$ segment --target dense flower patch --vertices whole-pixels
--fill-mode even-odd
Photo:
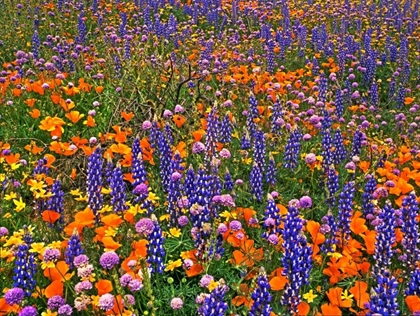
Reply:
[[[420,185],[420,109],[420,1],[322,1],[316,0],[246,1],[238,0],[30,1],[20,3],[4,0],[0,4],[0,136],[0,315],[203,315],[328,315],[420,315],[419,189]]]

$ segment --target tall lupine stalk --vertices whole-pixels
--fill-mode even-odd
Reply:
[[[263,175],[258,163],[254,162],[251,170],[250,177],[250,191],[251,193],[258,202],[262,202],[263,192]]]
[[[392,246],[396,240],[395,230],[396,224],[396,217],[395,212],[390,203],[388,201],[379,216],[380,223],[376,228],[377,236],[376,234],[375,251],[374,256],[375,264],[373,267],[373,274],[376,281],[376,287],[373,288],[374,293],[371,297],[368,315],[371,316],[379,314],[382,315],[399,315],[398,303],[396,297],[398,293],[398,282],[391,272],[391,260],[394,253]]]
[[[284,124],[283,115],[283,111],[282,107],[281,102],[278,98],[275,103],[273,105],[273,110],[271,115],[270,132],[275,135],[280,136],[281,134],[281,128]]]
[[[288,169],[293,170],[297,167],[300,150],[301,145],[302,135],[299,129],[300,128],[295,128],[291,134],[290,135],[285,148],[284,163],[284,167]]]
[[[224,144],[227,144],[231,142],[232,138],[232,132],[233,128],[232,127],[232,122],[230,121],[230,117],[228,112],[224,117],[221,123],[220,130],[220,142]]]
[[[14,281],[13,286],[18,287],[24,290],[26,296],[30,297],[36,286],[36,281],[35,277],[37,270],[34,253],[30,252],[29,251],[30,246],[26,243],[19,245],[16,255],[13,280]]]
[[[111,204],[113,207],[114,212],[121,213],[128,209],[128,207],[126,204],[126,194],[125,189],[124,176],[121,169],[121,167],[118,163],[113,172],[110,185],[111,193],[112,200],[111,198]]]
[[[152,233],[148,236],[147,257],[147,261],[150,265],[150,270],[152,274],[157,272],[159,274],[163,274],[165,266],[164,263],[166,252],[164,248],[164,244],[165,238],[163,237],[162,230],[156,217],[152,214],[151,218],[153,222],[154,226]]]
[[[255,134],[253,148],[253,161],[258,164],[259,167],[262,173],[266,172],[265,171],[265,157],[266,151],[265,136],[263,132],[261,131],[256,131]]]
[[[170,178],[169,189],[167,199],[168,203],[167,212],[169,215],[169,221],[168,226],[177,226],[177,220],[180,215],[180,208],[178,204],[178,200],[182,197],[182,187],[181,182],[182,176],[180,166],[176,166],[178,165],[178,160],[181,161],[181,158],[178,152],[176,152],[171,162],[172,166],[172,173]]]
[[[161,179],[163,190],[166,193],[168,193],[171,174],[170,164],[172,157],[172,152],[167,138],[163,132],[157,129],[157,145],[159,153],[159,163]]]
[[[300,218],[298,209],[292,206],[291,206],[284,222],[283,235],[283,253],[282,264],[284,268],[283,273],[287,278],[288,282],[285,287],[281,302],[286,308],[289,313],[298,313],[298,306],[301,301],[300,287],[309,284],[309,275],[312,268],[312,251],[302,231],[303,226],[302,219]]]
[[[219,134],[219,122],[216,111],[217,110],[216,106],[213,106],[207,118],[207,126],[205,144],[206,151],[204,161],[205,159],[206,166],[209,170],[213,156],[216,156],[216,144],[218,140]]]
[[[276,163],[272,154],[271,152],[269,155],[269,160],[266,173],[266,177],[265,177],[267,184],[274,187],[276,185],[277,181],[277,168]]]
[[[375,206],[374,205],[372,201],[373,199],[373,194],[376,188],[377,183],[376,182],[374,175],[369,175],[368,181],[366,183],[363,194],[362,195],[362,206],[361,204],[362,212],[363,214],[366,219],[373,219],[373,215]]]
[[[266,230],[261,234],[261,238],[268,239],[270,235],[274,234],[277,236],[280,232],[280,224],[281,222],[280,211],[275,202],[271,194],[267,194],[267,203],[266,208],[264,214],[264,221],[263,226]]]
[[[147,180],[147,174],[142,156],[142,151],[140,145],[140,140],[137,136],[133,143],[132,148],[132,165],[131,165],[133,181],[133,186],[134,188],[133,193],[136,194],[135,191],[137,187],[141,184],[146,184]],[[135,203],[141,203],[147,196],[137,195],[134,200]]]
[[[228,292],[229,288],[221,279],[218,286],[204,299],[203,305],[199,307],[197,312],[201,316],[221,316],[225,315],[226,311],[227,311],[228,305],[224,300],[225,294]]]
[[[342,242],[342,246],[343,248],[350,237],[351,232],[350,227],[351,220],[353,207],[353,200],[355,192],[355,183],[352,181],[345,185],[340,195],[338,206],[339,210],[338,215],[338,225],[341,236]]]
[[[52,224],[50,224],[50,226],[58,229],[62,229],[64,224],[64,193],[62,190],[62,186],[61,181],[57,180],[55,180],[52,186],[51,192],[52,194],[51,198],[48,200],[47,205],[48,210],[50,210],[60,214],[60,216],[58,220]]]
[[[322,160],[322,164],[325,171],[334,161],[333,143],[332,137],[329,129],[322,129],[321,133],[323,137],[322,140],[322,151],[321,155],[323,159]]]
[[[414,192],[411,192],[408,196],[404,198],[401,209],[402,213],[402,225],[401,230],[403,234],[402,247],[403,245],[403,253],[400,259],[407,268],[409,270],[406,272],[413,271],[416,267],[416,263],[420,260],[419,239],[419,228],[417,218],[419,215],[419,205],[416,199]]]
[[[338,174],[335,169],[331,166],[330,166],[327,171],[327,201],[328,205],[333,206],[337,205],[336,204],[336,196],[335,196],[339,189],[339,178]]]
[[[323,216],[322,219],[322,224],[320,227],[320,233],[324,234],[325,236],[325,241],[320,247],[320,249],[324,254],[333,253],[336,251],[336,247],[339,243],[338,236],[337,238],[338,232],[338,227],[335,219],[333,214],[332,213],[330,209],[327,214],[328,215]]]
[[[65,262],[69,265],[70,269],[74,269],[74,265],[73,261],[75,257],[84,253],[84,251],[77,229],[74,229],[73,233],[68,242],[67,248],[65,252]]]
[[[193,227],[191,232],[197,252],[197,257],[202,258],[204,257],[207,243],[212,231],[210,223],[210,211],[208,207],[209,203],[208,195],[209,178],[205,171],[204,167],[200,165],[194,184],[195,189],[194,194],[190,199],[190,216]]]
[[[339,164],[346,159],[347,155],[347,152],[344,143],[343,137],[340,129],[336,129],[333,140],[333,145],[335,149],[333,153],[334,157],[333,162],[337,165]]]
[[[252,301],[253,299],[253,304],[248,314],[250,316],[270,316],[272,311],[271,303],[272,297],[269,291],[270,287],[267,277],[266,273],[263,267],[261,267],[256,281],[256,285],[254,290],[251,295]]]
[[[103,186],[102,179],[102,171],[103,165],[102,152],[100,147],[97,147],[94,151],[89,158],[87,176],[87,189],[88,205],[95,215],[97,216],[98,211],[102,209],[103,202],[102,187]]]
[[[257,125],[255,121],[259,116],[258,107],[258,101],[253,93],[251,93],[249,99],[249,107],[247,112],[246,129],[249,133],[249,134],[251,141],[254,137],[257,130]]]

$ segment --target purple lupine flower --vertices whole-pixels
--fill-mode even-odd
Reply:
[[[378,276],[383,272],[382,269],[389,269],[391,265],[391,259],[394,253],[392,247],[396,240],[395,230],[396,224],[396,217],[395,212],[390,203],[391,202],[387,202],[384,207],[382,211],[379,215],[380,223],[376,228],[377,233],[375,245],[375,251],[374,258],[376,262],[373,268],[373,271],[376,276]]]
[[[24,290],[18,287],[13,287],[15,288],[10,289],[6,292],[4,297],[6,301],[6,303],[10,305],[19,304],[22,302],[25,296],[25,294]]]
[[[227,113],[223,119],[221,123],[220,129],[220,142],[224,144],[227,144],[231,142],[232,138],[232,124],[230,120],[229,113]]]
[[[403,238],[402,243],[404,254],[405,259],[403,264],[411,271],[415,269],[415,263],[419,261],[420,257],[419,242],[419,235],[417,218],[419,214],[419,205],[413,192],[404,198],[401,209],[402,213],[402,225],[401,230],[403,234]]]
[[[241,138],[240,147],[243,150],[247,150],[251,148],[252,147],[251,142],[251,141],[249,133],[246,128],[244,128],[244,132]]]
[[[377,183],[376,182],[374,175],[370,175],[366,184],[364,188],[364,191],[362,195],[362,211],[365,218],[370,214],[373,215],[374,211],[374,207],[375,207],[372,201],[373,199],[373,193],[375,192]]]
[[[231,175],[228,169],[226,167],[226,171],[224,176],[223,189],[229,192],[232,191],[233,187],[234,187],[234,183]]]
[[[335,149],[333,162],[338,165],[339,164],[346,159],[347,155],[347,152],[344,143],[340,128],[339,130],[338,128],[335,132],[333,140],[333,145]]]
[[[64,209],[64,193],[61,188],[62,187],[61,182],[62,181],[56,180],[55,180],[52,186],[51,192],[52,194],[51,198],[48,200],[47,204],[48,210],[49,210],[53,211],[61,215],[59,219],[53,224],[48,224],[55,228],[61,229],[64,223],[64,219],[63,215]]]
[[[420,294],[420,268],[418,267],[417,267],[410,273],[409,277],[409,281],[406,288],[405,293],[407,296],[410,295],[415,295],[419,296]]]
[[[177,220],[180,214],[180,208],[178,204],[178,200],[182,197],[181,186],[182,188],[181,182],[182,176],[178,169],[180,168],[181,160],[180,153],[176,152],[171,162],[172,166],[172,172],[168,188],[168,192],[167,201],[168,201],[167,212],[169,215],[169,226],[177,226]]]
[[[35,288],[36,282],[35,276],[37,270],[37,266],[35,262],[34,254],[29,252],[29,246],[26,244],[21,244],[18,248],[16,255],[13,280],[14,282],[12,286],[22,288],[25,292],[26,296],[30,296]]]
[[[187,197],[188,201],[191,201],[191,199],[195,194],[195,186],[194,184],[196,180],[195,177],[195,173],[194,169],[192,165],[191,164],[187,170],[183,186],[183,188]]]
[[[110,183],[111,193],[112,198],[111,200],[111,204],[113,207],[114,212],[121,213],[128,209],[128,207],[126,204],[126,196],[125,189],[124,176],[121,169],[121,167],[119,164],[114,168]]]
[[[355,192],[355,182],[350,182],[345,185],[341,193],[340,192],[340,197],[338,206],[339,210],[338,215],[338,225],[340,229],[341,235],[343,239],[343,247],[345,241],[347,241],[350,237],[351,232],[350,227],[351,220],[353,207],[353,200]]]
[[[325,235],[325,242],[321,245],[320,250],[324,253],[326,254],[335,252],[335,246],[340,242],[337,238],[338,229],[334,216],[330,210],[329,210],[327,215],[323,217],[322,218],[322,223],[323,223],[320,227],[320,232]]]
[[[265,173],[265,155],[266,151],[265,138],[264,133],[261,131],[256,131],[254,134],[253,155],[253,159],[254,163],[257,163],[261,173]]]
[[[91,155],[88,160],[87,191],[88,203],[89,207],[93,212],[96,216],[98,211],[102,208],[103,201],[102,190],[102,173],[103,165],[102,152],[100,147],[97,147]]]
[[[263,176],[259,166],[255,161],[251,170],[250,177],[250,187],[251,185],[250,191],[251,193],[258,202],[262,202],[263,188],[263,184],[262,179],[263,181]]]
[[[296,128],[290,135],[285,148],[284,161],[284,167],[288,169],[293,170],[295,169],[298,163],[298,159],[300,151],[302,135],[299,129],[300,128]]]
[[[364,133],[358,130],[356,130],[353,136],[353,141],[351,153],[349,157],[360,156],[362,148],[362,143],[366,136]]]
[[[142,150],[140,146],[140,140],[137,136],[132,145],[132,166],[131,164],[133,179],[134,179],[133,184],[134,189],[132,194],[139,195],[135,199],[135,203],[140,203],[146,198],[148,194],[146,182],[147,180],[147,174],[142,157]],[[146,191],[137,189],[141,185],[146,186]]]
[[[382,315],[393,315],[397,316],[400,315],[399,305],[397,300],[398,288],[398,282],[388,269],[382,268],[376,276],[377,286],[373,288],[374,294],[371,295],[369,305],[369,312],[365,315],[369,316]]]
[[[278,234],[280,231],[281,218],[280,217],[280,211],[277,206],[274,200],[270,194],[268,194],[267,197],[267,205],[264,214],[264,221],[263,226],[265,229],[264,233],[261,234],[262,237],[266,239],[273,234]]]
[[[99,260],[102,267],[107,270],[111,270],[115,265],[119,264],[120,259],[118,255],[118,254],[113,251],[109,251],[111,252],[106,252],[101,255],[100,260]]]
[[[272,308],[270,305],[272,298],[270,292],[270,286],[268,281],[267,276],[263,267],[261,267],[256,283],[256,287],[251,295],[252,300],[254,301],[248,315],[251,316],[268,316],[271,314]]]
[[[84,253],[84,250],[77,230],[76,228],[73,232],[73,233],[68,242],[67,248],[65,254],[65,260],[68,265],[69,265],[70,269],[73,269],[75,266],[73,262],[75,257],[76,257]]]
[[[204,299],[202,306],[199,307],[197,312],[201,316],[211,316],[216,315],[221,316],[225,315],[228,305],[224,300],[225,295],[230,288],[226,285],[225,285],[223,280],[221,280],[216,288],[207,296]]]
[[[273,105],[273,110],[271,116],[270,132],[275,135],[281,135],[281,128],[284,124],[283,115],[283,111],[281,103],[279,99],[277,99],[275,103]]]
[[[210,164],[213,158],[213,157],[216,153],[216,142],[218,141],[220,128],[219,127],[220,123],[218,119],[216,111],[216,107],[214,106],[208,115],[207,120],[207,125],[205,141],[205,157],[204,159],[206,163],[206,166]]]
[[[282,263],[284,268],[283,273],[288,279],[288,282],[285,288],[281,302],[285,305],[288,311],[294,313],[298,313],[297,307],[301,301],[300,288],[304,285],[309,284],[309,274],[312,267],[312,251],[305,237],[302,232],[303,223],[299,215],[298,209],[294,207],[289,207],[289,211],[284,222],[283,237],[283,243],[284,255],[282,259]]]
[[[255,121],[259,116],[258,105],[258,101],[253,93],[251,91],[249,99],[249,107],[247,112],[246,129],[249,133],[250,139],[253,139],[255,135],[254,135],[257,130],[257,126],[255,122]],[[244,148],[240,147],[243,149],[246,149]]]
[[[272,154],[270,152],[269,158],[269,162],[267,167],[266,176],[266,182],[271,186],[275,186],[277,182],[277,170],[276,163]]]
[[[333,143],[332,137],[329,129],[322,129],[321,134],[323,135],[322,142],[322,151],[321,156],[323,157],[322,164],[324,169],[327,169],[334,161]]]
[[[147,261],[150,265],[150,270],[152,274],[156,272],[162,274],[164,270],[165,266],[163,262],[166,254],[164,247],[163,247],[165,239],[162,234],[162,231],[158,222],[157,218],[152,214],[152,221],[154,227],[152,233],[148,235],[147,256]]]
[[[338,191],[339,189],[339,177],[335,169],[333,168],[328,168],[327,173],[327,187],[328,193],[327,198],[327,202],[330,206],[334,206],[336,203],[336,199],[335,195]]]

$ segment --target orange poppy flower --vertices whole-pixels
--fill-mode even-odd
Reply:
[[[101,222],[102,222],[107,226],[114,228],[118,227],[120,224],[124,222],[119,215],[115,214],[110,214],[101,218]]]
[[[58,213],[50,210],[46,210],[42,212],[42,217],[45,222],[52,224],[53,224],[62,216]]]
[[[71,278],[71,275],[66,273],[69,271],[69,267],[67,263],[64,261],[59,261],[55,264],[55,268],[46,268],[44,271],[44,276],[51,280],[52,281],[63,281],[67,280]]]
[[[63,292],[64,286],[62,281],[60,280],[54,280],[45,290],[45,294],[46,298],[50,298],[56,295],[58,295],[63,296]]]
[[[91,227],[92,227],[95,222],[95,216],[93,212],[90,208],[86,208],[86,209],[75,214],[75,222],[84,226]]]
[[[126,121],[130,121],[134,116],[134,113],[132,112],[127,112],[123,111],[121,114],[122,118]]]
[[[369,302],[370,298],[368,291],[367,293],[368,285],[368,284],[362,281],[356,281],[354,286],[349,289],[349,291],[354,297],[356,301],[358,307],[364,309],[365,303]]]
[[[29,107],[33,107],[35,103],[37,100],[38,99],[30,98],[32,99],[28,99],[24,101]]]
[[[61,94],[57,93],[58,92],[53,92],[50,97],[50,98],[55,105],[56,103],[56,105],[60,103],[60,100],[62,100],[61,98]]]
[[[360,211],[356,211],[353,216],[351,222],[350,228],[353,233],[357,235],[359,235],[363,233],[368,229],[366,225],[365,224],[366,220],[362,218],[361,219],[362,214]]]
[[[350,299],[346,299],[344,300],[340,297],[342,297],[342,293],[343,289],[339,287],[329,289],[326,293],[327,296],[332,305],[338,306],[339,307],[348,308],[352,306],[352,300]]]
[[[32,142],[24,147],[24,148],[32,153],[32,154],[37,155],[43,151],[44,149],[40,147],[37,146],[35,142],[32,141]]]
[[[96,124],[94,118],[90,115],[88,115],[87,120],[84,121],[83,124],[89,127],[93,127],[97,125]]]
[[[413,313],[417,311],[420,311],[420,297],[416,295],[410,295],[405,298],[405,301],[410,311],[411,312]]]
[[[65,117],[69,119],[73,124],[76,124],[80,119],[84,117],[84,114],[82,114],[78,111],[72,111],[70,112],[65,114]]]
[[[39,109],[34,109],[28,113],[30,114],[30,115],[33,119],[37,119],[40,115],[41,114]]]
[[[115,241],[114,241],[112,237],[111,237],[106,236],[101,239],[103,240],[101,240],[106,250],[116,250],[122,246],[121,244]]]
[[[271,278],[269,282],[271,290],[276,291],[278,291],[283,290],[288,281],[287,277],[282,274],[282,270],[283,272],[284,268],[277,268],[270,276]]]
[[[176,115],[178,114],[174,115],[173,115],[172,119],[176,126],[179,128],[183,126],[187,120],[184,116],[180,115]]]
[[[98,295],[100,296],[104,294],[109,293],[113,290],[112,282],[111,281],[102,279],[103,280],[98,280],[96,284],[95,283],[95,287],[98,291]]]
[[[244,265],[248,267],[252,267],[255,263],[263,259],[264,255],[263,250],[262,248],[258,248],[258,249],[254,247],[254,240],[250,239],[245,239],[241,241],[240,250],[235,250],[233,253],[233,263],[240,266]]]
[[[322,315],[325,316],[340,316],[343,314],[338,306],[326,303],[321,306]]]
[[[96,88],[95,86],[95,91],[99,94],[101,94],[103,92],[104,88],[103,86],[97,86]]]

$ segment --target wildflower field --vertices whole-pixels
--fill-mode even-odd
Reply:
[[[90,0],[24,1],[0,0],[0,251],[0,315],[43,316],[82,315],[198,315],[202,316],[241,315],[326,315],[420,315],[420,197],[420,0],[411,0]]]

